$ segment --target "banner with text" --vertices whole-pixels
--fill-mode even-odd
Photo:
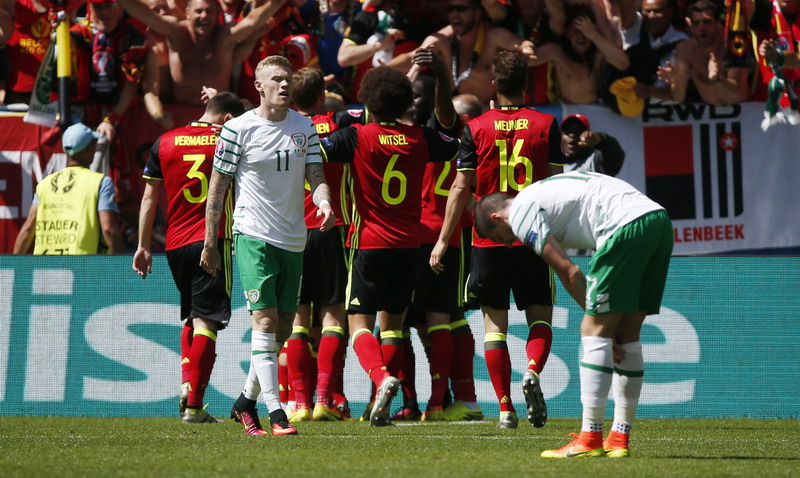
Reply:
[[[132,272],[130,257],[0,256],[0,415],[176,416],[180,377],[179,335],[181,326],[179,300],[164,256],[155,256],[152,274],[144,281]],[[800,257],[678,257],[673,260],[661,313],[647,318],[642,335],[645,363],[645,379],[638,417],[727,417],[800,418],[800,366],[800,323],[793,294],[800,279]],[[553,324],[555,342],[541,381],[551,417],[577,417],[581,412],[578,363],[580,355],[579,329],[582,313],[559,284]],[[206,397],[212,413],[224,417],[245,381],[250,355],[250,324],[238,278],[234,276],[233,317],[228,328],[218,334],[217,359]],[[527,331],[524,316],[515,309],[510,312],[508,341],[513,367],[512,401],[524,407],[520,383],[526,367],[525,350]],[[478,345],[474,365],[478,401],[486,416],[497,416],[499,412],[482,353],[483,324],[478,312],[467,314]],[[369,398],[370,384],[352,348],[348,346],[344,384],[354,414],[360,415]],[[418,394],[423,403],[430,395],[426,357],[414,331]],[[577,258],[578,264],[585,269],[587,258]]]
[[[641,117],[631,118],[618,115],[599,105],[572,105],[555,109],[559,117],[579,112],[589,118],[593,130],[610,134],[618,140],[626,153],[624,165],[617,176],[629,182],[665,207],[673,221],[675,245],[674,254],[697,254],[761,248],[784,248],[800,246],[800,231],[797,207],[800,202],[800,161],[796,158],[800,145],[800,128],[786,124],[775,125],[765,132],[759,128],[764,112],[763,103],[745,103],[727,107],[718,107],[702,104],[678,105],[649,105]]]
[[[626,159],[618,177],[629,182],[665,207],[673,219],[676,255],[713,253],[749,249],[799,247],[800,230],[796,205],[800,204],[800,188],[796,186],[800,173],[797,152],[800,148],[800,129],[786,124],[773,126],[766,133],[760,130],[764,103],[746,103],[729,107],[715,107],[703,104],[660,106],[649,105],[641,117],[626,118],[598,105],[544,107],[539,109],[559,117],[578,112],[589,117],[594,130],[608,133],[617,138],[626,152]],[[28,212],[36,184],[46,175],[65,166],[66,158],[60,147],[60,130],[22,123],[21,114],[0,115],[0,253],[11,252],[16,235]],[[120,144],[112,162],[112,175],[117,184],[125,235],[134,238],[142,189],[141,172],[153,141],[163,132],[151,121],[142,107],[135,107],[126,115],[120,126]],[[177,126],[199,117],[202,111],[195,107],[170,105]]]

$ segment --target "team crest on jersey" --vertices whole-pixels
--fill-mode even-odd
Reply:
[[[255,304],[259,301],[260,297],[260,291],[257,289],[251,289],[245,293],[246,299]]]
[[[538,237],[538,233],[533,231],[530,231],[525,240],[525,244],[528,246],[533,247]]]
[[[306,135],[302,133],[295,133],[293,134],[292,134],[291,138],[294,144],[299,148],[303,148],[306,144]]]
[[[439,132],[440,137],[444,140],[448,142],[451,142],[455,139],[441,132]]]
[[[225,152],[224,141],[218,141],[216,146],[215,155],[219,157],[223,157]]]

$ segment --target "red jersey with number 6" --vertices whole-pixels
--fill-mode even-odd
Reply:
[[[496,192],[503,192],[514,196],[525,187],[548,176],[548,163],[559,166],[566,163],[566,159],[561,149],[560,131],[554,117],[523,106],[505,106],[490,110],[482,115],[469,121],[462,134],[459,153],[458,170],[475,170],[477,185],[475,193],[476,201],[489,194]],[[504,245],[473,235],[473,247],[491,247]],[[523,245],[517,241],[516,245]]]
[[[194,242],[203,241],[205,236],[205,208],[217,139],[217,135],[211,124],[202,122],[193,122],[186,126],[174,129],[160,136],[153,144],[148,161],[143,172],[143,178],[150,179],[163,180],[168,202],[166,250],[172,250]],[[219,238],[231,238],[231,214],[233,203],[229,188],[224,201],[223,214],[220,221]]]
[[[428,161],[449,161],[456,156],[458,149],[457,140],[428,128],[415,125],[392,123],[380,123],[358,124],[338,131],[320,141],[330,161],[352,161],[351,174],[353,181],[353,200],[356,206],[357,216],[354,220],[356,234],[351,246],[359,249],[418,248],[420,243],[419,237],[423,175]]]

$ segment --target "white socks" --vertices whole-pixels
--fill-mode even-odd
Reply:
[[[254,368],[252,358],[251,359],[251,363],[249,369],[248,374],[242,394],[249,400],[257,401],[261,388],[257,375]]]
[[[593,432],[602,432],[602,427],[607,401],[608,394],[611,387],[614,367],[613,358],[612,339],[595,336],[581,337],[583,353],[580,365],[581,400],[583,407],[583,418],[582,431]]]
[[[251,370],[254,370],[261,388],[263,397],[269,412],[273,412],[282,408],[279,399],[278,358],[275,350],[276,342],[276,333],[266,333],[252,330],[251,347]],[[248,376],[248,384],[251,378]]]
[[[632,426],[641,392],[643,381],[643,372],[644,366],[641,342],[638,341],[622,345],[626,358],[621,362],[615,365],[615,369],[613,389],[613,395],[615,403],[613,431],[621,433],[629,433]]]

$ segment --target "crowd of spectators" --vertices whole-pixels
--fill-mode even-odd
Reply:
[[[485,112],[491,100],[490,63],[501,50],[516,50],[526,55],[530,69],[525,101],[527,105],[600,103],[625,116],[639,116],[648,102],[705,102],[716,106],[766,100],[774,66],[782,64],[782,83],[789,89],[800,80],[798,45],[800,38],[800,0],[729,0],[727,8],[720,0],[83,0],[0,0],[0,104],[29,103],[39,69],[54,35],[57,11],[64,10],[71,22],[72,58],[71,103],[81,111],[80,120],[113,142],[119,120],[133,105],[143,105],[156,125],[166,130],[177,126],[165,104],[202,105],[204,87],[233,92],[253,105],[260,102],[253,84],[255,64],[273,53],[287,56],[295,70],[308,65],[322,69],[331,101],[339,108],[356,102],[361,76],[372,67],[385,64],[407,73],[418,49],[432,50],[448,68],[453,95],[476,99]]]
[[[617,96],[633,95],[645,101],[694,102],[727,105],[749,100],[765,100],[772,73],[757,46],[763,43],[769,48],[768,57],[777,49],[796,57],[800,28],[796,17],[800,0],[731,0],[730,15],[718,0],[363,0],[146,0],[60,0],[0,0],[0,104],[28,103],[39,67],[51,40],[56,10],[65,9],[73,23],[73,101],[85,108],[84,122],[102,128],[103,135],[114,136],[113,125],[132,103],[143,102],[154,121],[165,129],[174,125],[163,103],[199,104],[202,85],[233,92],[257,104],[252,84],[254,65],[264,56],[283,53],[297,69],[306,65],[322,69],[329,86],[348,103],[354,102],[363,72],[384,63],[406,72],[416,48],[433,49],[451,70],[454,94],[474,94],[487,110],[489,62],[500,50],[516,49],[528,55],[532,75],[526,97],[528,105],[563,103],[581,104],[602,102],[618,112]],[[797,81],[797,69],[784,70],[789,82]],[[621,112],[632,116],[639,112],[626,107]]]
[[[415,48],[432,48],[452,70],[454,92],[476,94],[486,108],[488,61],[501,49],[516,49],[528,54],[533,73],[527,99],[529,104],[606,102],[616,110],[614,82],[631,76],[635,81],[620,82],[645,101],[701,101],[716,105],[727,105],[751,99],[764,100],[771,72],[758,51],[757,44],[771,40],[776,49],[796,53],[798,0],[740,0],[727,18],[724,6],[712,0],[698,0],[679,3],[667,0],[575,0],[402,0],[221,0],[87,0],[68,0],[61,8],[45,0],[1,0],[0,5],[0,39],[3,69],[2,103],[27,102],[37,71],[50,41],[54,10],[65,7],[73,20],[75,78],[73,99],[83,105],[107,105],[105,117],[115,120],[136,97],[145,103],[154,121],[165,128],[172,125],[160,102],[198,104],[201,85],[232,91],[255,102],[251,86],[254,64],[268,54],[282,53],[291,59],[293,67],[316,66],[323,70],[329,83],[335,82],[346,102],[354,100],[363,71],[384,63],[406,71]]]

